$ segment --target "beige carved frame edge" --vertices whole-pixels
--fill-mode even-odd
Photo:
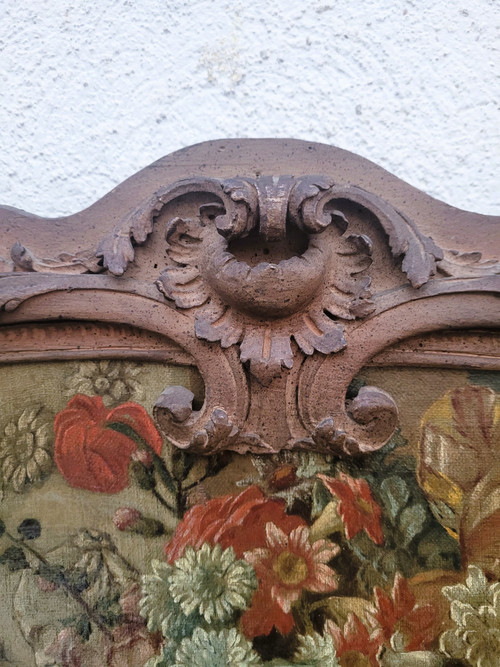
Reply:
[[[0,206],[0,362],[104,357],[141,359],[197,365],[205,384],[205,402],[199,410],[193,408],[191,391],[171,386],[158,399],[154,413],[159,424],[177,446],[202,454],[225,449],[266,453],[297,447],[351,456],[380,447],[389,439],[398,423],[397,407],[391,396],[376,387],[364,387],[353,399],[347,400],[348,387],[358,371],[366,365],[424,366],[499,369],[500,283],[500,218],[463,212],[438,202],[363,159],[332,147],[290,140],[232,140],[201,144],[164,158],[131,178],[87,210],[64,219],[45,219]]]

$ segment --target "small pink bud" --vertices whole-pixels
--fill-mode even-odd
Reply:
[[[114,524],[118,530],[140,534],[146,537],[155,537],[164,534],[165,528],[161,521],[153,518],[143,516],[139,511],[134,508],[126,507],[121,507],[116,510],[113,519]]]
[[[151,453],[145,450],[141,449],[136,449],[132,454],[131,459],[138,462],[142,463],[146,468],[151,468],[153,461]]]
[[[113,519],[114,524],[120,531],[124,531],[131,528],[142,518],[142,514],[136,509],[129,507],[121,507],[116,510]]]

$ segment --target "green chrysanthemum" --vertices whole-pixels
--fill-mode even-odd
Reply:
[[[172,667],[175,663],[175,657],[176,647],[174,643],[168,643],[164,647],[162,652],[160,655],[156,655],[151,658],[145,663],[143,667]]]
[[[470,607],[477,610],[482,606],[488,604],[492,604],[495,593],[500,590],[500,583],[490,584],[481,569],[473,565],[469,565],[468,571],[465,585],[461,584],[443,587],[442,593],[452,604],[459,603],[460,607],[454,606],[468,612]]]
[[[236,612],[247,607],[257,586],[256,576],[252,567],[244,561],[236,559],[233,547],[223,550],[219,544],[212,547],[206,543],[198,550],[187,546],[183,556],[174,563],[170,577],[170,592],[173,598],[181,607],[186,616],[196,611],[209,623],[214,621],[225,622],[233,618]]]
[[[443,588],[443,593],[451,602],[450,615],[456,627],[442,634],[440,640],[440,650],[449,657],[468,660],[471,664],[480,667],[495,667],[498,663],[498,655],[500,655],[500,583],[490,584],[481,570],[475,566],[469,566],[466,583]]]
[[[234,628],[218,632],[214,631],[207,632],[201,628],[195,629],[191,638],[187,638],[182,641],[176,653],[176,662],[174,667],[249,667],[262,664],[261,660],[248,641]]]
[[[135,363],[129,362],[104,360],[99,362],[87,361],[77,364],[73,373],[66,381],[66,395],[84,394],[90,396],[100,395],[104,404],[109,407],[128,401],[141,401],[144,397],[144,389],[137,378],[141,371],[141,367]]]
[[[328,633],[323,636],[315,632],[312,634],[299,637],[299,646],[293,658],[294,664],[305,665],[309,667],[338,667],[339,663],[335,656],[335,649],[332,638]]]
[[[143,596],[140,601],[139,610],[141,615],[146,619],[148,629],[153,632],[157,631],[161,629],[166,617],[170,615],[169,608],[171,600],[170,587],[170,577],[173,567],[164,562],[154,559],[151,563],[153,574],[142,576],[142,588]]]
[[[146,619],[148,629],[153,632],[161,631],[164,637],[173,642],[178,642],[185,637],[190,635],[195,627],[200,624],[202,619],[196,610],[186,615],[178,604],[173,598],[170,591],[170,577],[174,568],[168,564],[154,559],[151,564],[154,574],[142,576],[142,588],[143,596],[140,601],[139,609],[142,616]]]

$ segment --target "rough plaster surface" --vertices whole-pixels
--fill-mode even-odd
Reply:
[[[329,143],[359,153],[430,194],[456,206],[485,213],[500,213],[500,130],[500,5],[498,0],[236,0],[72,0],[0,0],[0,202],[43,215],[71,214],[87,206],[122,180],[163,155],[187,145],[209,139],[231,137],[292,137]]]

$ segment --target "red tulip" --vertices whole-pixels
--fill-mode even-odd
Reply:
[[[67,407],[55,416],[55,440],[54,451],[57,467],[65,479],[72,487],[106,493],[116,493],[126,488],[129,482],[128,468],[132,455],[139,450],[140,446],[132,436],[109,427],[112,425],[123,426],[125,431],[132,431],[148,446],[159,454],[162,448],[162,439],[153,422],[143,407],[129,401],[110,410],[105,407],[100,396],[89,397],[81,394],[75,396],[68,402]]]

